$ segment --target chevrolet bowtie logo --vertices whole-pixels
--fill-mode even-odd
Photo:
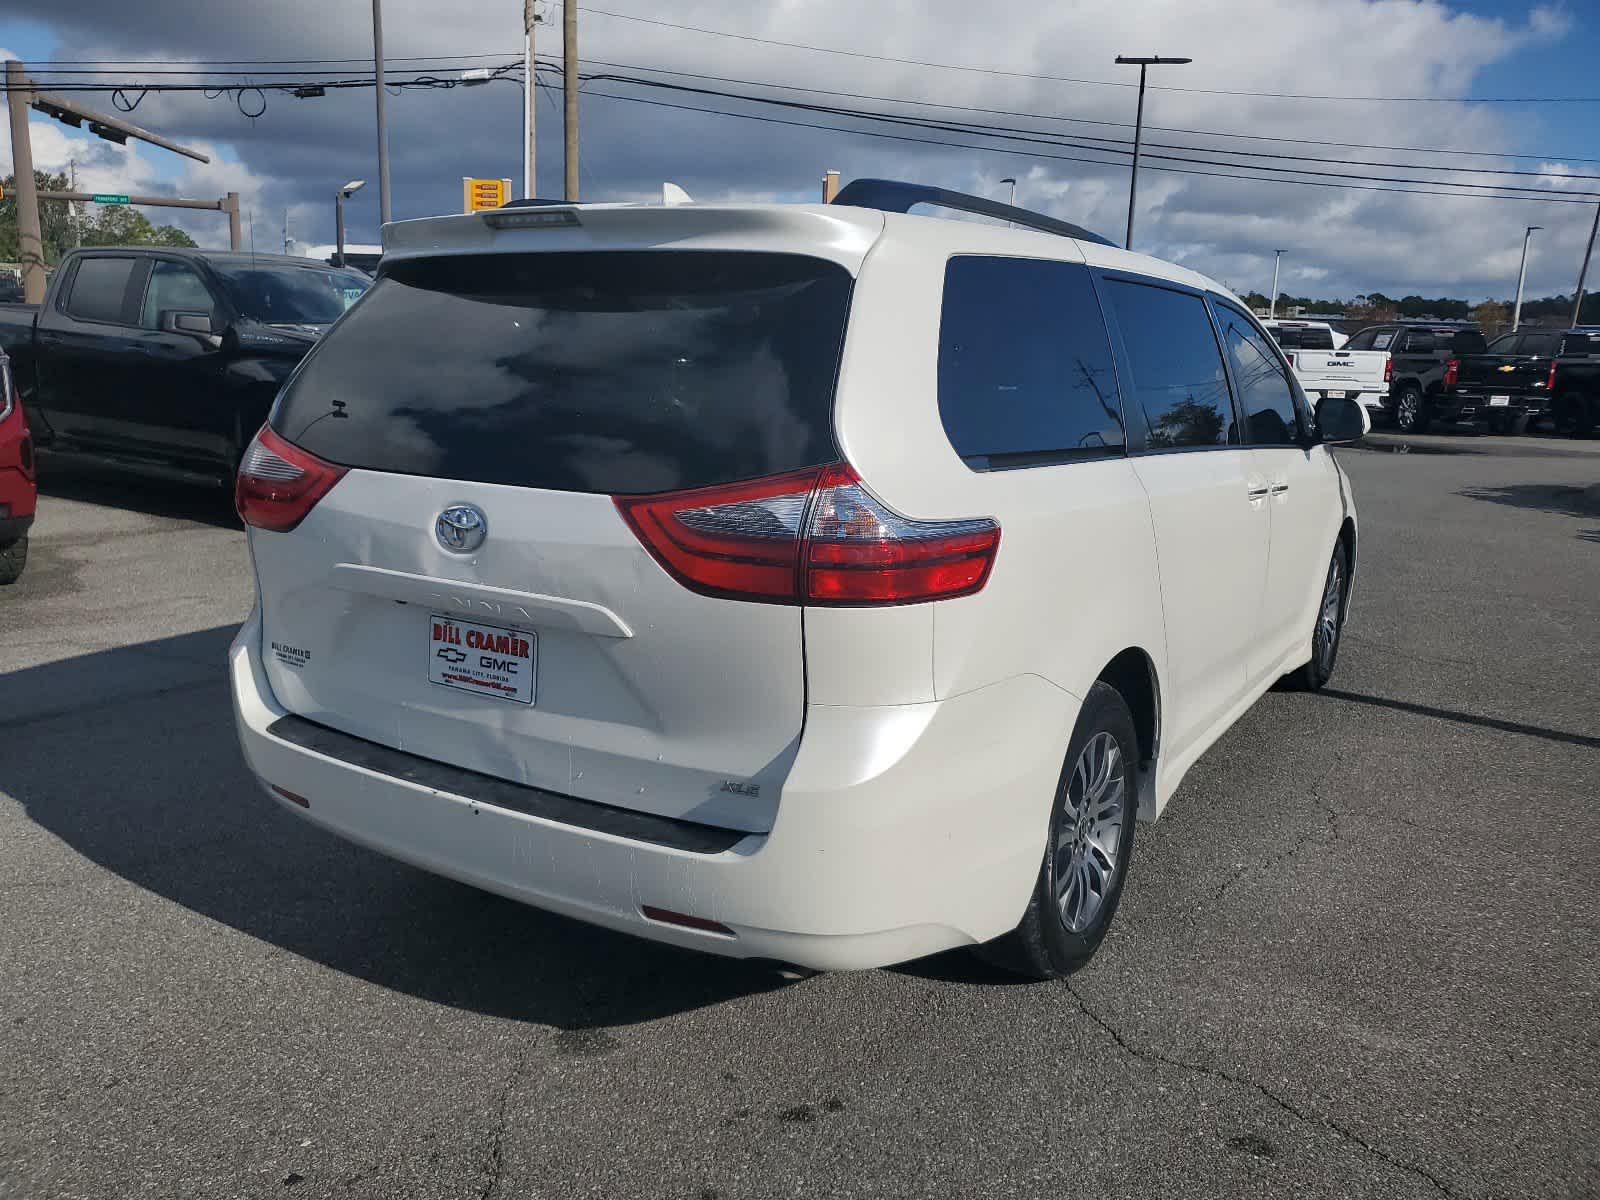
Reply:
[[[1514,365],[1510,364],[1506,364],[1499,367],[1498,370],[1503,373],[1508,373],[1514,370]]]

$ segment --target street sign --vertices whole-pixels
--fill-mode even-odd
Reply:
[[[118,205],[128,205],[130,201],[128,194],[91,194],[90,198],[92,202],[103,204]]]
[[[470,213],[501,208],[512,198],[511,179],[486,179],[462,177],[463,195],[463,212]]]

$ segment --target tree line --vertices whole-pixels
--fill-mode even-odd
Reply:
[[[1280,292],[1276,310],[1281,314],[1297,306],[1318,314],[1336,314],[1355,319],[1376,322],[1407,318],[1471,319],[1485,326],[1509,323],[1513,302],[1489,300],[1474,305],[1468,300],[1446,297],[1428,298],[1416,295],[1392,298],[1380,292],[1373,292],[1347,300],[1291,296]],[[1570,294],[1524,299],[1522,315],[1524,322],[1540,323],[1546,318],[1570,320],[1573,298]],[[1579,324],[1600,324],[1600,293],[1586,292]],[[1268,296],[1252,290],[1241,297],[1253,308],[1268,309]]]
[[[40,201],[40,219],[46,265],[55,265],[73,246],[154,245],[193,247],[197,244],[183,230],[170,224],[158,226],[136,208],[122,205],[84,205],[55,201]],[[4,198],[0,202],[0,262],[17,262],[20,258],[17,207],[14,174],[3,179]],[[68,188],[67,175],[35,171],[36,186],[42,190],[62,191]]]

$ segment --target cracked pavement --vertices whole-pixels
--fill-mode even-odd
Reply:
[[[1600,445],[1537,441],[1488,453],[1342,451],[1364,518],[1353,618],[1331,689],[1318,696],[1271,692],[1198,763],[1159,824],[1139,827],[1129,887],[1102,954],[1065,985],[1015,984],[957,953],[881,971],[785,979],[763,968],[676,952],[523,908],[340,843],[272,808],[250,785],[234,742],[221,654],[251,598],[240,534],[217,496],[64,472],[46,489],[29,573],[0,602],[0,1199],[116,1197],[763,1197],[1080,1196],[1579,1197],[1600,1195],[1600,514],[1574,508],[1574,491],[1600,479]]]

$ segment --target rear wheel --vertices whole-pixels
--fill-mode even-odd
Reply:
[[[1348,555],[1342,539],[1336,545],[1325,579],[1325,584],[1318,605],[1313,633],[1311,658],[1306,664],[1285,677],[1285,681],[1298,690],[1318,690],[1328,682],[1334,668],[1341,639],[1348,582]]]
[[[1421,391],[1413,385],[1403,386],[1396,394],[1394,401],[1394,418],[1397,429],[1404,433],[1421,433],[1426,431],[1429,421]]]
[[[8,585],[14,583],[20,576],[27,561],[28,537],[22,537],[0,547],[0,585]]]
[[[1105,936],[1118,906],[1132,851],[1137,806],[1139,749],[1132,714],[1120,693],[1099,681],[1089,690],[1074,730],[1052,810],[1045,856],[1029,904],[1018,927],[1002,939],[978,948],[981,955],[997,966],[1036,979],[1061,978],[1088,962]]]

